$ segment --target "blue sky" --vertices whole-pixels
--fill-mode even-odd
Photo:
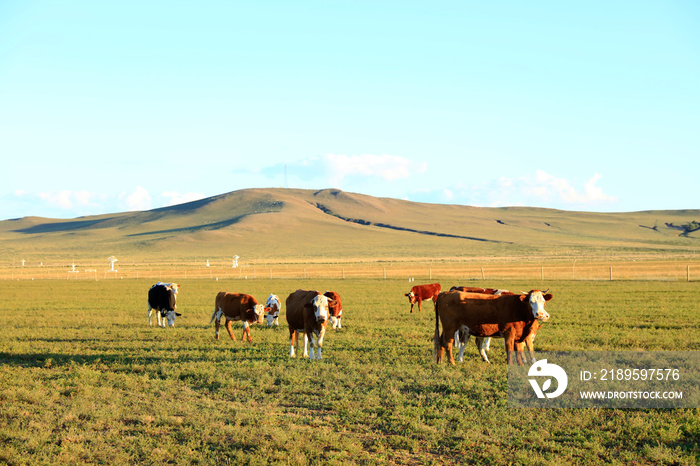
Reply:
[[[154,208],[245,188],[286,186],[291,188],[336,189],[415,201],[486,206],[524,205],[588,211],[623,211],[700,208],[697,180],[700,165],[700,4],[694,1],[618,1],[614,2],[340,1],[124,1],[116,2],[3,0],[0,11],[0,219],[34,215],[60,218]]]

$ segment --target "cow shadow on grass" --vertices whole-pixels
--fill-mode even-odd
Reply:
[[[239,345],[198,345],[187,349],[162,347],[147,352],[124,346],[110,347],[107,352],[103,349],[90,354],[51,352],[19,353],[9,352],[0,352],[0,364],[5,365],[28,368],[42,367],[47,368],[69,367],[75,365],[90,366],[109,371],[127,371],[141,367],[156,367],[166,364],[173,367],[201,363],[212,364],[225,363],[229,364],[234,361],[261,362],[267,362],[274,363],[285,359],[287,348],[282,348],[278,345],[260,344],[258,348],[248,343],[244,344],[238,341]]]

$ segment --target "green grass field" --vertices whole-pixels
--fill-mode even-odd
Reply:
[[[272,464],[697,464],[700,460],[700,418],[697,410],[624,410],[602,409],[554,410],[508,408],[506,356],[500,343],[492,344],[491,365],[482,363],[471,345],[463,365],[436,365],[432,360],[433,310],[427,301],[423,312],[410,314],[405,294],[411,286],[404,280],[260,280],[181,280],[178,308],[182,314],[173,330],[147,326],[146,295],[153,280],[0,280],[0,463],[15,464]],[[700,350],[700,323],[697,300],[700,282],[602,281],[553,281],[542,283],[533,280],[486,283],[517,291],[537,287],[550,288],[555,298],[546,306],[552,318],[537,335],[537,350]],[[288,358],[288,333],[282,316],[280,328],[252,327],[253,344],[241,342],[242,325],[233,325],[237,341],[231,341],[225,333],[215,342],[213,325],[208,325],[217,291],[248,292],[263,302],[271,292],[284,298],[296,288],[334,290],[342,294],[344,310],[343,330],[327,332],[322,362]],[[443,288],[460,284],[460,280],[440,279]]]

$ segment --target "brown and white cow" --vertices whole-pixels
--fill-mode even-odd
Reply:
[[[415,303],[418,303],[419,313],[421,310],[421,302],[430,299],[435,303],[441,290],[441,286],[438,282],[433,284],[419,285],[413,286],[409,293],[405,294],[409,299],[411,306],[410,312],[412,313]]]
[[[323,294],[330,299],[329,304],[330,319],[333,329],[342,329],[341,320],[343,309],[341,299],[339,294],[333,291],[327,291]]]
[[[298,344],[299,333],[304,333],[304,342],[303,357],[308,357],[312,360],[322,358],[321,352],[327,324],[330,314],[329,307],[334,304],[328,297],[318,291],[298,290],[289,295],[286,301],[286,316],[290,333],[290,357],[295,357],[295,348]],[[311,348],[309,353],[309,340],[311,344]]]
[[[470,329],[462,328],[455,333],[455,345],[459,350],[458,362],[463,362],[463,357],[466,346],[470,337],[474,336],[477,349],[480,355],[485,362],[490,363],[487,356],[486,352],[490,350],[490,344],[491,338],[502,338],[502,333],[499,329],[497,324],[485,324],[474,329]],[[515,294],[503,289],[461,286],[451,286],[450,291],[458,291],[491,295],[498,295]],[[523,350],[523,343],[519,341],[521,332],[518,332],[516,337],[515,346],[517,358],[521,358],[521,353]],[[512,322],[503,325],[508,328],[514,327],[521,330],[525,322]],[[534,334],[533,332],[532,338],[526,335],[528,346],[532,353]]]
[[[435,319],[434,352],[438,363],[442,361],[445,350],[448,354],[448,361],[454,365],[452,350],[455,332],[463,328],[469,330],[483,324],[504,324],[521,321],[534,320],[547,320],[549,315],[544,308],[545,302],[551,299],[553,295],[537,290],[533,290],[526,294],[518,295],[510,294],[501,296],[453,291],[440,294],[435,306]],[[515,332],[511,331],[504,335],[507,355],[507,363],[511,364],[515,341]],[[438,329],[441,322],[443,331],[441,336]]]
[[[236,340],[232,332],[231,323],[237,321],[243,321],[243,332],[242,339],[245,343],[247,337],[248,341],[252,342],[252,338],[250,332],[250,324],[255,323],[262,323],[264,310],[263,305],[259,304],[253,296],[247,294],[231,293],[222,291],[217,294],[215,301],[215,309],[209,324],[215,321],[215,339],[219,339],[220,320],[222,316],[226,318],[225,325],[228,332],[232,340]]]
[[[281,303],[277,295],[271,294],[267,300],[264,308],[266,321],[268,327],[275,326],[279,326],[278,316],[281,310]]]

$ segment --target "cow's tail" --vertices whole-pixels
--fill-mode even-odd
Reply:
[[[435,301],[434,305],[435,311],[435,327],[434,340],[433,357],[436,363],[440,361],[438,359],[439,357],[439,349],[440,345],[439,338],[440,340],[439,329],[439,317],[438,306],[440,298],[440,294]]]

